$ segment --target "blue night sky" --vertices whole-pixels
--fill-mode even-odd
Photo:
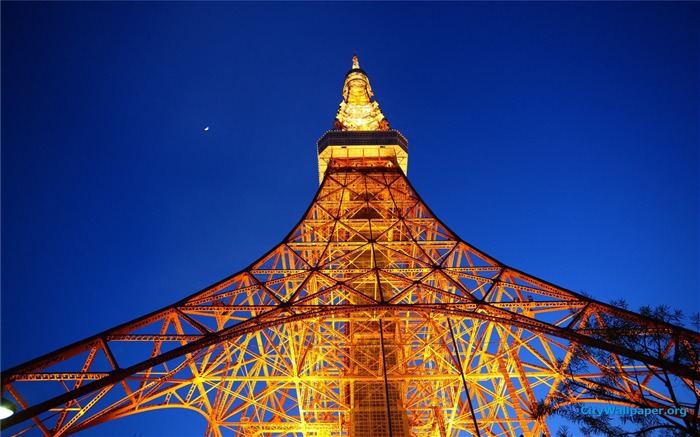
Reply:
[[[385,116],[409,141],[409,179],[437,216],[465,240],[508,265],[602,301],[625,298],[632,306],[668,304],[689,313],[699,311],[699,109],[700,3],[451,3],[186,3],[2,2],[2,370],[175,302],[249,265],[284,237],[305,211],[318,186],[315,141],[331,128],[353,52],[357,52]],[[100,435],[203,435],[205,421],[195,413],[165,412],[135,416],[91,431]]]

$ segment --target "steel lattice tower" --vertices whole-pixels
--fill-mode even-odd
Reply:
[[[368,79],[355,57],[346,79],[334,129],[317,141],[320,187],[303,218],[280,244],[243,270],[172,305],[3,372],[3,397],[14,400],[20,410],[1,424],[14,434],[61,436],[76,433],[109,420],[162,408],[187,408],[201,413],[209,421],[204,436],[347,436],[352,437],[551,436],[542,415],[535,414],[536,404],[556,397],[568,364],[580,344],[608,351],[606,360],[587,357],[587,369],[577,376],[584,389],[571,403],[595,399],[595,377],[611,369],[626,377],[612,389],[631,400],[645,395],[661,406],[673,404],[667,395],[649,383],[651,374],[663,364],[690,393],[700,393],[698,369],[651,356],[591,334],[613,320],[625,320],[645,331],[663,334],[665,351],[700,345],[700,333],[656,322],[566,290],[503,264],[460,239],[432,213],[407,180],[408,141],[396,130],[391,130],[373,95]]]

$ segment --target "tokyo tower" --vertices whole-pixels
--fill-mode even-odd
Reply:
[[[582,296],[507,266],[462,240],[437,218],[407,180],[408,141],[399,131],[391,129],[355,56],[345,80],[333,130],[326,132],[317,143],[320,186],[305,214],[282,241],[245,269],[171,305],[2,372],[2,397],[16,405],[16,413],[1,421],[5,435],[69,436],[111,420],[164,408],[181,408],[196,411],[206,418],[205,436],[261,436],[436,437],[457,436],[530,437],[551,436],[543,406],[597,401],[602,383],[626,405],[636,405],[642,398],[661,408],[683,404],[653,382],[655,373],[666,372],[687,399],[700,399],[700,368],[697,355],[700,334]],[[633,335],[654,336],[662,351],[655,355],[597,334],[622,322]],[[581,359],[584,365],[572,375],[569,363]],[[579,390],[564,390],[573,378]],[[580,354],[591,347],[602,354]]]

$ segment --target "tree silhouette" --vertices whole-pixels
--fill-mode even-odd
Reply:
[[[571,360],[565,367],[566,375],[556,395],[534,407],[534,415],[539,416],[558,415],[578,425],[580,433],[585,436],[621,437],[631,435],[641,437],[700,437],[700,381],[677,376],[669,370],[669,366],[683,366],[696,371],[700,370],[700,345],[683,339],[681,335],[684,317],[682,311],[663,306],[652,308],[646,305],[637,312],[649,322],[644,325],[624,317],[602,316],[589,327],[590,336],[657,359],[654,365],[621,356],[615,356],[606,351],[582,344],[575,344]],[[557,430],[556,437],[573,437],[567,426]],[[691,316],[691,325],[696,329],[700,328],[700,313]],[[612,305],[627,311],[625,301],[614,301]],[[599,363],[595,368],[590,363]],[[573,404],[570,399],[579,399]]]

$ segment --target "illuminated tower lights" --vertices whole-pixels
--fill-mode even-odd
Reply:
[[[700,344],[700,334],[678,327],[654,323],[639,315],[606,305],[511,268],[463,241],[432,213],[407,180],[408,142],[400,132],[390,129],[356,56],[344,80],[343,95],[334,125],[317,143],[320,186],[306,213],[283,241],[245,269],[167,307],[2,372],[2,396],[16,405],[18,411],[1,423],[10,434],[57,436],[72,434],[113,419],[163,408],[183,408],[197,411],[206,418],[205,436],[349,436],[354,437],[551,436],[544,418],[532,414],[537,401],[552,401],[566,377],[565,370],[577,345],[594,346],[610,353],[604,362],[591,357],[584,373],[576,377],[583,385],[594,389],[593,379],[611,367],[623,377],[615,389],[630,396],[654,397],[660,407],[673,405],[671,399],[651,383],[632,394],[635,378],[645,382],[660,360],[592,336],[590,330],[605,321],[625,319],[652,332],[672,332],[665,339],[668,350]],[[698,391],[699,372],[674,363],[664,363],[685,390]],[[571,403],[596,399],[592,391],[583,390]]]

